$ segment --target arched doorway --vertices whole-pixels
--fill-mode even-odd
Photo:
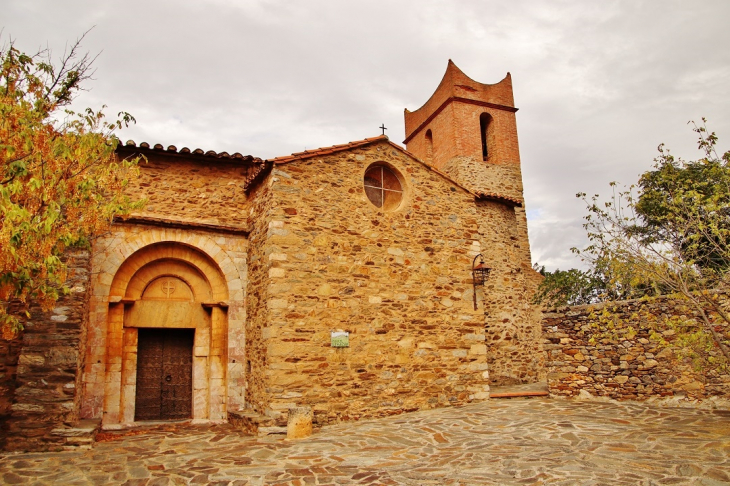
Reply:
[[[111,283],[107,324],[106,375],[103,424],[109,426],[143,420],[192,419],[201,421],[226,419],[227,286],[221,271],[213,260],[199,250],[181,243],[165,242],[147,246],[133,253],[120,267]]]

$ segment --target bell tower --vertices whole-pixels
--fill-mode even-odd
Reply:
[[[478,193],[499,194],[522,201],[522,188],[519,151],[511,74],[495,84],[485,84],[474,81],[463,73],[450,59],[446,71],[438,87],[428,101],[420,108],[414,111],[405,110],[406,149],[428,164],[446,173],[458,182]]]
[[[473,241],[473,253],[480,253],[492,270],[488,291],[483,292],[490,386],[545,382],[546,377],[543,358],[540,310],[529,303],[542,277],[532,269],[523,191],[512,82],[510,74],[496,84],[484,84],[470,79],[450,59],[445,74],[432,96],[423,106],[413,112],[405,110],[406,147],[410,153],[471,191],[475,197],[475,210],[478,232]]]

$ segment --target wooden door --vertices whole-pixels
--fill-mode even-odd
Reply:
[[[194,329],[162,329],[140,328],[138,332],[138,345],[135,420],[160,420],[192,418],[192,354],[194,334]]]

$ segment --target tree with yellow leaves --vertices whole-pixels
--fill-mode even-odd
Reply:
[[[11,40],[0,52],[0,326],[4,339],[13,338],[22,327],[22,319],[30,302],[35,301],[45,310],[50,309],[61,294],[65,292],[66,266],[61,258],[66,248],[86,245],[108,229],[115,215],[124,214],[143,205],[141,201],[133,202],[122,192],[130,179],[136,177],[138,159],[118,160],[114,152],[119,142],[113,133],[135,120],[124,111],[116,121],[107,121],[102,110],[89,109],[77,114],[69,109],[71,101],[91,75],[92,58],[79,52],[82,37],[54,64],[48,48],[30,56],[20,52]],[[20,313],[8,311],[12,301],[21,303]]]

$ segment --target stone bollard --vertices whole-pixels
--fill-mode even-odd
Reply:
[[[304,438],[310,436],[312,432],[312,427],[313,413],[311,407],[297,407],[289,409],[287,428],[287,439],[295,439]]]

